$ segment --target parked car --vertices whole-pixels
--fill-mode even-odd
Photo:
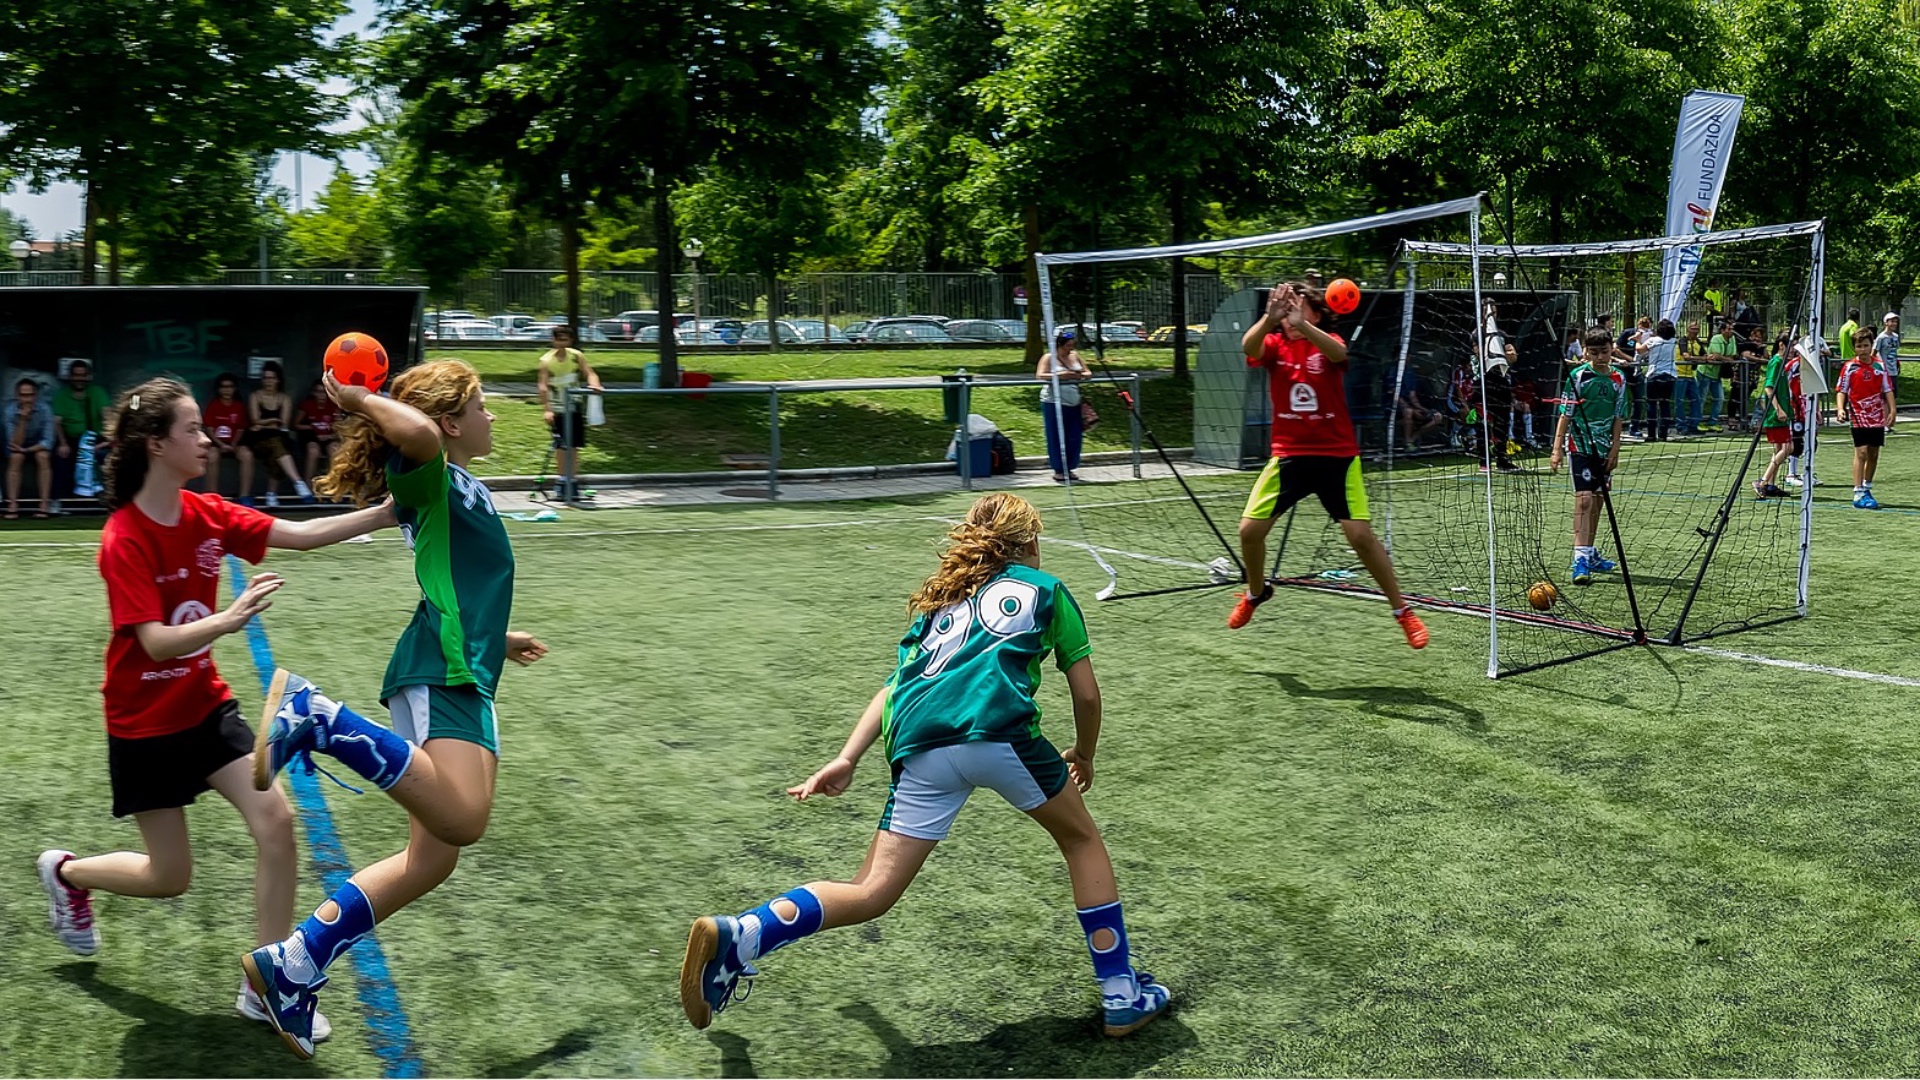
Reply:
[[[724,317],[720,318],[700,318],[688,326],[699,331],[717,333],[729,344],[737,343],[744,330],[744,324],[740,319]]]
[[[770,338],[767,322],[763,319],[745,324],[742,336],[739,340],[739,344],[769,344]],[[804,344],[807,340],[803,332],[793,323],[783,320],[779,322],[780,344]]]
[[[1024,319],[999,319],[990,321],[1006,330],[1017,340],[1025,340],[1027,324]]]
[[[861,330],[859,336],[854,336],[850,327],[849,334],[857,341],[865,341],[876,340],[875,335],[882,327],[900,325],[914,325],[932,327],[936,329],[942,329],[948,320],[935,316],[897,316],[877,318],[866,324]]]
[[[950,343],[956,340],[941,326],[930,322],[896,321],[876,326],[867,339],[875,344],[893,344],[908,343],[919,344]]]
[[[1170,343],[1174,340],[1173,336],[1175,327],[1170,325],[1157,328],[1148,336],[1147,341],[1158,343]],[[1187,340],[1189,344],[1198,345],[1207,331],[1207,324],[1190,324],[1187,328]]]
[[[1024,327],[1017,333],[991,320],[955,320],[948,323],[944,328],[949,335],[957,341],[1000,342],[1024,341]]]
[[[443,321],[436,326],[429,325],[422,334],[428,340],[444,341],[463,340],[506,340],[499,327],[488,321],[473,319]]]
[[[792,320],[792,324],[801,334],[805,343],[814,344],[824,343],[833,344],[842,344],[850,342],[851,338],[840,328],[819,319]]]
[[[526,325],[518,331],[507,335],[510,339],[548,342],[554,329],[566,325],[564,318],[560,319],[535,321]],[[578,331],[577,341],[583,343],[606,343],[612,340],[605,332],[591,324]]]
[[[658,324],[660,320],[659,311],[649,309],[624,311],[613,317],[597,320],[594,324],[614,340],[634,341],[639,330],[644,327]],[[692,313],[676,313],[672,316],[676,326],[688,324],[696,318]]]
[[[490,316],[487,320],[502,330],[503,334],[509,337],[513,337],[538,320],[532,315],[513,313],[503,313]]]
[[[723,346],[737,343],[737,338],[731,340],[719,331],[715,330],[689,328],[675,330],[675,337],[678,344],[685,346]]]
[[[872,326],[871,320],[861,320],[849,324],[841,329],[850,341],[858,342],[865,340],[866,331]]]

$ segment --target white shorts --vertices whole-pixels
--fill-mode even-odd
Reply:
[[[1067,769],[1057,750],[1042,738],[1013,743],[979,741],[939,747],[911,755],[898,765],[879,829],[923,840],[945,840],[957,815],[976,787],[992,788],[1018,810],[1029,813],[1057,795],[1069,779]]]

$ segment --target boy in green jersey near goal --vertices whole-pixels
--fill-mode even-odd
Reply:
[[[1102,994],[1105,1034],[1119,1037],[1145,1026],[1169,1007],[1169,990],[1133,967],[1110,856],[1081,796],[1091,785],[1102,706],[1081,611],[1062,583],[1039,570],[1040,516],[1031,503],[1007,493],[977,500],[952,537],[940,566],[908,603],[914,620],[899,644],[897,668],[864,711],[839,756],[787,793],[798,800],[846,792],[858,761],[877,740],[883,742],[892,777],[889,796],[864,864],[851,882],[819,881],[793,889],[737,916],[703,917],[692,925],[680,980],[682,1007],[695,1028],[704,1028],[733,1001],[740,980],[758,975],[753,962],[776,949],[823,930],[876,920],[898,901],[977,786],[991,788],[1047,830],[1065,855],[1075,903]],[[1059,752],[1042,736],[1035,694],[1047,655],[1065,674],[1074,705],[1076,741]]]
[[[1573,585],[1590,585],[1593,573],[1617,570],[1617,564],[1599,555],[1595,543],[1601,499],[1610,488],[1610,477],[1617,465],[1622,430],[1630,409],[1630,392],[1623,374],[1612,367],[1613,342],[1603,329],[1589,330],[1584,342],[1585,363],[1571,371],[1562,390],[1550,467],[1556,474],[1564,462],[1569,463],[1575,492],[1574,543],[1570,577]]]

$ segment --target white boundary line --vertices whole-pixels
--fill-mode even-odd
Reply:
[[[1920,687],[1920,678],[1914,678],[1814,664],[1698,645],[1683,646],[1684,651],[1725,659],[1847,679],[1907,687]]]

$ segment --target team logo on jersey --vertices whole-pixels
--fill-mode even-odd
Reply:
[[[1313,413],[1319,411],[1319,404],[1317,394],[1313,387],[1307,383],[1294,383],[1291,389],[1290,396],[1290,409],[1295,412]]]
[[[1319,352],[1310,353],[1305,362],[1306,370],[1311,374],[1318,375],[1324,372],[1325,368],[1324,354]]]
[[[207,606],[198,600],[188,600],[177,606],[172,613],[167,624],[171,626],[181,626],[197,622],[209,616],[211,612]],[[211,649],[212,642],[199,649],[180,658],[187,659],[205,654]]]
[[[220,560],[223,554],[223,546],[219,538],[211,538],[201,543],[196,551],[196,564],[204,577],[218,577]]]

